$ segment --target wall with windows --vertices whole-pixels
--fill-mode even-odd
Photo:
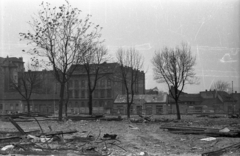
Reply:
[[[88,113],[88,100],[89,96],[88,85],[87,77],[83,75],[79,76],[75,76],[71,79],[69,81],[69,95],[70,101],[69,108],[69,112],[76,113]],[[97,82],[94,92],[92,93],[93,103],[93,113],[102,113],[104,110],[109,109],[113,102],[113,91],[112,82],[106,77],[100,78]],[[73,104],[74,102],[76,105],[75,107]]]
[[[10,100],[6,101],[1,101],[0,106],[0,114],[4,115],[9,114],[13,114],[20,113],[24,112],[24,106],[22,102],[18,100]]]
[[[102,73],[100,73],[100,79],[98,79],[96,87],[92,95],[93,101],[93,112],[99,112],[103,110],[103,111],[109,113],[113,111],[109,111],[113,108],[113,102],[117,96],[117,95],[122,94],[124,94],[125,90],[125,88],[122,82],[120,81],[116,81],[115,78],[120,76],[118,67],[119,67],[117,63],[105,63],[101,69]],[[84,69],[81,65],[79,65],[74,72],[72,77],[71,78],[68,83],[68,91],[70,99],[70,102],[74,103],[76,100],[78,104],[77,110],[78,109],[80,113],[84,113],[88,112],[88,100],[89,96],[88,87],[88,81],[86,73]],[[142,95],[145,91],[145,76],[144,72],[137,71],[140,73],[138,82],[134,87],[135,92],[136,94],[141,93]],[[95,75],[93,73],[91,80],[91,84],[93,84],[95,79]],[[85,107],[82,107],[82,103],[84,103]],[[73,110],[73,106],[72,108],[68,108]]]

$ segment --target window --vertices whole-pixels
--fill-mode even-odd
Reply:
[[[107,97],[110,98],[111,98],[111,89],[108,89],[107,92]]]
[[[120,114],[124,114],[124,110],[123,106],[117,106],[117,113]]]
[[[14,105],[10,104],[10,109],[13,110],[13,106]]]
[[[107,80],[107,86],[110,87],[111,85],[111,81],[109,80]]]
[[[72,80],[69,80],[69,88],[72,88],[73,87]]]
[[[98,90],[95,90],[94,93],[94,97],[97,98],[98,98]]]
[[[163,106],[156,106],[156,114],[159,115],[163,114]]]
[[[105,95],[103,94],[105,94],[105,90],[103,88],[101,91],[101,98],[104,98]]]
[[[107,105],[106,103],[105,107],[110,108],[112,107],[112,101],[107,101]]]
[[[135,89],[136,94],[139,94],[139,90],[137,89],[139,89],[137,83]]]
[[[77,108],[79,106],[77,100],[75,103],[75,108]]]
[[[75,88],[79,88],[79,84],[78,80],[75,80],[74,84],[75,82]]]
[[[203,107],[201,106],[195,106],[195,111],[198,113],[202,113]]]
[[[34,107],[35,112],[38,112],[39,105],[37,104],[35,104]],[[17,105],[16,106],[17,108]]]
[[[103,80],[100,81],[100,86],[103,87],[104,87],[105,83],[105,81]]]
[[[72,90],[69,90],[69,98],[73,98],[73,94]]]
[[[126,89],[124,87],[122,90],[122,94],[126,94]]]
[[[94,101],[93,106],[94,107],[98,107],[98,101]],[[99,101],[99,105],[101,102],[102,101]]]
[[[85,86],[85,80],[82,80],[81,83],[81,87],[84,88]]]
[[[79,98],[79,90],[75,90],[75,98]]]
[[[138,106],[136,107],[137,111],[137,114],[141,115],[142,113],[142,106]]]
[[[99,101],[99,107],[103,107],[103,105],[104,101]]]
[[[68,107],[71,108],[72,106],[72,102],[69,102]]]
[[[85,90],[82,90],[81,93],[81,98],[85,98]]]
[[[81,102],[81,107],[85,107],[85,103],[83,102]]]
[[[152,106],[146,106],[146,115],[151,115],[152,113]]]

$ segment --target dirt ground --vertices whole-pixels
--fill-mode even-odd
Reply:
[[[140,155],[140,152],[146,152],[150,155],[159,156],[173,156],[177,155],[186,156],[198,156],[205,152],[216,150],[231,145],[235,143],[240,143],[240,138],[218,137],[213,141],[203,141],[199,139],[206,138],[208,137],[204,135],[191,135],[173,134],[165,130],[158,128],[162,125],[166,125],[175,126],[179,125],[183,126],[187,126],[215,128],[222,128],[227,127],[231,129],[240,129],[240,119],[230,119],[225,117],[217,118],[200,117],[192,116],[182,116],[183,119],[179,121],[177,120],[173,120],[175,116],[163,116],[157,117],[162,120],[162,122],[146,123],[131,123],[127,120],[119,121],[83,121],[71,121],[71,120],[63,122],[51,121],[41,121],[40,124],[45,132],[49,131],[49,125],[55,131],[60,130],[64,130],[75,129],[79,132],[72,135],[79,136],[85,136],[90,134],[94,136],[102,135],[106,133],[111,134],[118,134],[118,139],[122,142],[118,145],[122,148],[116,147],[112,147],[112,156],[134,156]],[[19,122],[19,125],[26,131],[34,130],[39,129],[38,123],[34,122]],[[15,127],[9,122],[0,121],[0,131],[16,131]],[[228,156],[240,155],[239,151],[231,151],[224,155]],[[133,126],[137,129],[132,129]],[[168,121],[164,119],[169,119]]]

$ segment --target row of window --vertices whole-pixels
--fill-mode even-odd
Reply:
[[[69,80],[69,88],[81,88],[79,87],[83,88],[87,87],[87,80]],[[97,82],[97,86],[100,87],[104,87],[106,86],[110,87],[111,86],[111,82],[110,80],[106,80],[102,79],[104,80],[100,80]],[[94,82],[94,81],[92,81],[91,83],[93,86]]]
[[[142,114],[144,110],[143,111],[142,106],[137,106],[135,111],[133,110],[133,106],[131,106],[130,109],[130,113],[133,114]],[[117,106],[117,109],[115,113],[120,114],[125,114],[128,113],[124,111],[128,111],[122,106]],[[151,106],[147,106],[145,110],[146,115],[152,115],[153,113],[153,107]],[[163,106],[156,106],[156,115],[160,115],[163,114]]]
[[[88,107],[88,102],[87,101],[83,101],[79,102],[75,101],[77,102],[69,102],[68,107],[73,108]],[[100,107],[109,106],[111,103],[111,101],[99,100],[97,101],[93,101],[92,103],[93,107]]]
[[[112,96],[112,90],[110,89],[97,89],[99,90],[95,90],[93,93],[93,98],[111,98]],[[69,98],[88,98],[88,91],[86,90],[69,90]]]

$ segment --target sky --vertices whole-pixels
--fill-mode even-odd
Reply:
[[[200,80],[200,85],[189,85],[185,86],[184,91],[188,93],[196,93],[210,88],[211,84],[219,80],[226,81],[233,85],[233,90],[240,92],[240,0],[69,0],[69,4],[83,11],[83,19],[87,13],[92,15],[91,21],[103,27],[102,36],[110,53],[114,58],[116,50],[120,47],[135,47],[144,57],[144,70],[146,73],[146,89],[157,87],[160,90],[167,91],[167,86],[156,82],[153,78],[153,73],[151,61],[155,52],[166,46],[172,48],[184,42],[188,43],[191,47],[192,53],[197,59],[195,71]],[[0,56],[23,57],[26,63],[32,57],[22,52],[22,50],[30,48],[24,42],[20,41],[19,32],[26,32],[32,28],[26,23],[32,20],[32,17],[41,9],[40,5],[43,0],[0,0]],[[60,6],[66,2],[63,0],[46,0],[53,6]]]

